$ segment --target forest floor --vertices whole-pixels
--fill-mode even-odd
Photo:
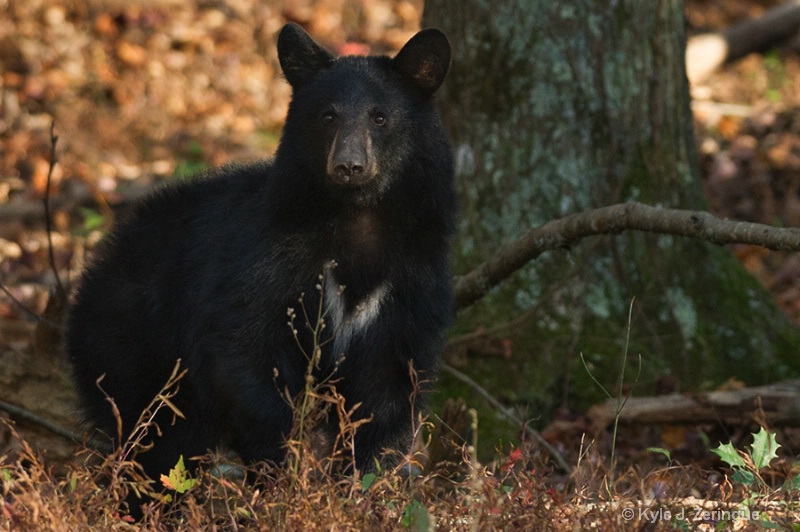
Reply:
[[[321,0],[204,2],[198,6],[172,0],[119,1],[11,0],[0,17],[0,64],[2,71],[0,114],[0,282],[14,299],[0,292],[0,400],[19,405],[69,430],[77,431],[75,403],[60,353],[58,332],[39,325],[20,305],[55,322],[63,319],[64,301],[48,297],[56,282],[50,263],[42,200],[46,196],[52,146],[51,123],[57,136],[57,162],[51,177],[53,263],[63,278],[75,279],[88,250],[111,224],[116,206],[138,196],[157,183],[231,161],[262,159],[275,149],[290,93],[280,74],[274,43],[275,34],[287,19],[302,22],[316,38],[338,53],[393,53],[418,29],[423,0]],[[692,91],[698,151],[709,210],[720,217],[800,228],[800,35],[791,41],[726,66]],[[544,480],[534,472],[551,471],[536,452],[524,457],[513,450],[499,459],[495,475],[502,488],[488,480],[491,475],[474,469],[462,496],[482,500],[488,512],[513,516],[521,509],[536,516],[550,512],[552,528],[576,520],[552,518],[553,507],[562,513],[566,487],[600,493],[607,469],[594,461],[569,478],[555,472]],[[628,430],[619,434],[619,484],[644,498],[656,497],[665,482],[683,484],[679,492],[696,500],[695,510],[707,499],[725,499],[748,490],[730,479],[700,436],[684,449],[683,467],[653,457],[640,461],[652,433]],[[28,421],[0,410],[0,419],[11,419],[35,456],[30,456],[11,427],[0,424],[0,457],[24,456],[39,467],[40,476],[16,487],[50,479],[50,468],[62,474],[74,463],[79,446]],[[733,246],[734,252],[792,320],[800,324],[800,254],[775,252],[752,246]],[[724,29],[739,20],[760,15],[777,1],[735,0],[687,0],[689,34]],[[390,478],[377,487],[349,486],[349,490],[373,496],[355,504],[409,529],[428,517],[417,493],[402,499]],[[800,473],[792,458],[800,454],[800,434],[790,430],[780,435],[784,448],[765,485],[776,486]],[[551,426],[544,434],[575,463],[581,464],[580,423]],[[11,484],[6,477],[0,502],[0,527],[21,518],[10,496]],[[609,505],[588,506],[587,514],[616,527],[620,516],[603,521]],[[457,497],[448,509],[453,519],[469,519]],[[690,441],[687,432],[661,431],[661,438]],[[300,489],[317,485],[307,478],[293,487],[295,496],[312,497]],[[374,501],[393,495],[405,501],[396,508]],[[220,516],[247,522],[248,509]],[[512,493],[515,509],[505,507],[501,495]],[[783,505],[775,522],[792,522]],[[747,442],[749,431],[730,436],[737,443]],[[659,509],[676,512],[688,505],[665,506]],[[290,506],[298,500],[275,497]],[[71,479],[89,480],[73,472]]]

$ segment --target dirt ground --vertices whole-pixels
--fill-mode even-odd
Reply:
[[[52,173],[53,259],[56,269],[72,279],[80,270],[86,250],[110,224],[113,208],[158,182],[230,161],[261,159],[275,148],[289,96],[289,87],[280,76],[274,44],[275,34],[287,19],[301,22],[322,42],[341,53],[392,53],[419,28],[422,0],[304,0],[278,1],[234,0],[197,6],[173,0],[148,0],[131,4],[118,1],[16,0],[0,16],[0,64],[2,68],[2,104],[0,108],[0,283],[25,307],[56,322],[63,316],[64,302],[55,297],[47,308],[49,290],[56,284],[49,257],[43,210],[51,150],[51,123],[56,125],[58,164]],[[710,210],[718,216],[800,228],[800,41],[799,37],[763,53],[750,55],[726,67],[693,90],[698,152]],[[6,294],[0,294],[0,400],[19,405],[70,430],[79,431],[73,400],[58,351],[59,331],[39,325]],[[751,246],[734,246],[736,254],[773,295],[788,316],[800,323],[800,254],[772,252]],[[746,0],[688,0],[687,19],[690,34],[721,29],[746,17],[757,16],[778,2]],[[54,463],[73,458],[77,446],[13,415],[29,442],[48,453]],[[0,455],[16,444],[10,428],[0,425]]]

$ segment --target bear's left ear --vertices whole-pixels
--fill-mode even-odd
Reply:
[[[280,64],[286,78],[292,87],[298,87],[309,81],[319,72],[330,67],[335,60],[334,56],[312,39],[302,27],[294,23],[284,25],[278,36],[277,47]]]
[[[420,31],[406,43],[393,60],[394,67],[398,72],[411,81],[418,90],[427,96],[433,94],[443,82],[450,67],[451,55],[450,43],[444,33],[437,29],[430,28]]]

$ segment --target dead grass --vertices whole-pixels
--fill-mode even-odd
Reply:
[[[198,481],[182,496],[160,484],[144,481],[134,464],[115,455],[109,458],[87,450],[86,464],[72,467],[64,475],[54,476],[43,458],[22,439],[17,454],[0,457],[0,529],[17,530],[467,530],[757,530],[765,520],[780,529],[790,529],[800,516],[800,489],[774,488],[755,496],[722,474],[690,467],[670,466],[646,473],[634,468],[615,474],[615,484],[608,486],[607,458],[586,452],[571,477],[557,477],[543,462],[535,448],[516,449],[490,467],[476,462],[466,446],[457,451],[465,458],[454,476],[452,467],[426,467],[412,456],[393,469],[363,476],[336,474],[336,460],[347,460],[345,452],[337,458],[317,458],[309,441],[289,440],[287,465],[280,468],[256,467],[242,468],[219,456],[206,457],[205,466],[192,475]],[[144,506],[141,518],[134,521],[125,502],[132,489],[156,494]],[[208,473],[222,470],[238,473],[223,475]]]
[[[83,447],[83,459],[57,475],[42,455],[9,425],[17,451],[0,456],[0,529],[15,530],[402,530],[698,530],[759,530],[765,527],[791,530],[800,515],[800,465],[779,461],[784,470],[772,466],[757,484],[748,485],[720,471],[704,471],[698,466],[669,465],[645,470],[613,454],[605,447],[582,438],[572,474],[560,476],[539,443],[503,451],[493,464],[480,464],[475,455],[476,442],[460,424],[469,423],[474,438],[478,424],[474,414],[430,423],[421,419],[417,424],[417,447],[408,455],[388,455],[376,473],[354,473],[354,434],[366,420],[357,420],[354,411],[336,391],[334,379],[318,381],[313,376],[322,352],[325,309],[322,299],[310,315],[299,298],[300,322],[313,333],[313,347],[307,352],[297,343],[308,364],[305,389],[295,397],[284,397],[294,410],[293,430],[286,441],[286,462],[280,467],[238,465],[225,456],[214,454],[204,457],[200,469],[183,469],[183,460],[159,479],[148,479],[135,460],[138,452],[146,452],[150,435],[160,433],[154,421],[161,408],[182,416],[172,401],[185,374],[178,363],[163,388],[142,414],[130,436],[117,435],[118,447],[109,453]],[[338,418],[339,435],[326,441],[316,428]],[[464,404],[445,407],[444,418],[467,412]],[[295,312],[290,312],[290,324],[294,332]]]

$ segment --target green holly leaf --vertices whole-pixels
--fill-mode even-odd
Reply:
[[[738,468],[734,468],[733,474],[731,478],[732,481],[741,484],[745,486],[751,486],[756,483],[757,478],[753,472],[743,469]]]
[[[175,491],[180,494],[185,493],[197,484],[197,479],[190,478],[184,464],[183,456],[181,454],[175,467],[170,470],[169,475],[161,475],[160,479],[165,488]]]
[[[721,444],[716,448],[711,450],[716,454],[725,462],[732,467],[745,468],[746,466],[745,462],[730,442],[726,444]]]
[[[762,427],[758,433],[753,434],[754,441],[751,447],[751,456],[756,469],[767,467],[772,460],[777,457],[776,451],[781,446],[777,443],[775,435],[768,432]]]

